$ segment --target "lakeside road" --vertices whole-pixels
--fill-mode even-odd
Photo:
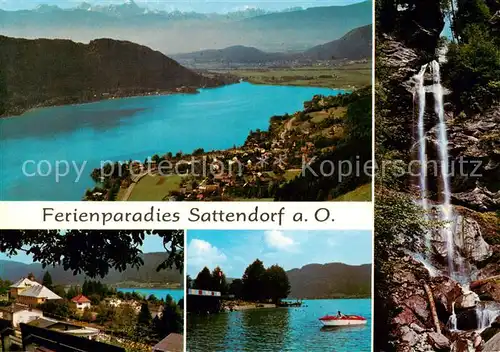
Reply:
[[[136,184],[144,177],[148,174],[148,172],[144,172],[136,176],[132,179],[132,182],[127,189],[121,200],[123,201],[127,201],[130,197],[134,189]]]

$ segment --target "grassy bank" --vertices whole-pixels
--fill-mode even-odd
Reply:
[[[236,69],[238,70],[219,71],[230,73],[254,84],[282,85],[297,86],[306,86],[336,88],[350,89],[363,87],[371,84],[372,66],[371,61],[367,62],[349,64],[333,67],[317,66],[290,68]]]

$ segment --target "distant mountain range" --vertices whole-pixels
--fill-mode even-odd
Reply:
[[[159,272],[156,271],[157,266],[167,257],[166,253],[156,252],[158,253],[147,253],[143,255],[144,264],[139,270],[130,268],[122,272],[113,270],[103,279],[98,279],[102,282],[108,284],[114,284],[126,282],[147,283],[171,283],[183,284],[183,276],[176,270],[163,270]],[[49,271],[53,280],[54,284],[60,285],[75,284],[81,284],[85,281],[85,276],[81,274],[76,276],[70,271],[65,271],[61,266],[42,268],[41,264],[37,263],[29,264],[22,263],[11,260],[0,260],[0,278],[5,280],[16,281],[23,277],[26,277],[29,273],[33,273],[40,282],[45,271]]]
[[[31,40],[19,39],[0,36],[0,115],[15,114],[33,107],[85,102],[100,99],[105,95],[128,96],[157,91],[171,91],[183,86],[190,87],[218,86],[225,83],[218,79],[205,77],[186,68],[159,52],[131,42],[106,39],[93,40],[87,45],[65,40],[49,40],[45,39]]]
[[[309,9],[293,8],[286,11],[269,13],[263,10],[254,9],[223,14],[207,14],[175,11],[169,12],[152,10],[142,7],[130,0],[122,4],[94,5],[85,2],[72,9],[62,9],[56,6],[42,5],[32,10],[8,11],[0,10],[0,33],[7,36],[30,38],[63,38],[81,42],[85,42],[102,37],[131,41],[146,45],[170,55],[176,53],[218,48],[239,45],[256,47],[260,50],[282,52],[293,50],[303,50],[338,38],[349,31],[372,22],[372,1],[367,1],[345,6],[314,7]]]
[[[372,51],[372,24],[351,30],[341,38],[324,44],[313,47],[303,52],[295,53],[281,53],[277,52],[273,53],[265,52],[253,47],[248,47],[240,45],[228,47],[223,49],[215,49],[205,50],[182,54],[172,55],[171,57],[183,64],[188,66],[193,63],[252,64],[265,63],[283,61],[310,60],[314,61],[319,60],[345,59],[354,60],[371,57]]]
[[[287,274],[291,285],[291,292],[288,298],[325,298],[348,297],[371,297],[371,264],[353,266],[341,263],[329,263],[327,264],[310,264],[298,269],[287,270]]]

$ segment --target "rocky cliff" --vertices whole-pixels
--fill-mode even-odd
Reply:
[[[444,87],[444,114],[447,137],[447,152],[449,156],[451,206],[448,211],[444,206],[444,184],[438,166],[429,165],[425,168],[428,187],[425,207],[420,197],[421,191],[418,181],[421,171],[418,152],[424,143],[427,160],[437,160],[443,143],[437,121],[435,99],[435,79],[430,72],[422,75],[424,93],[418,97],[417,77],[423,66],[434,60],[442,65],[446,65],[446,48],[439,39],[444,23],[444,15],[439,2],[431,1],[389,2],[381,1],[377,6],[377,92],[376,107],[377,153],[378,163],[399,164],[411,172],[390,174],[390,166],[376,175],[380,181],[376,192],[377,212],[396,219],[403,217],[399,227],[387,229],[387,223],[376,219],[376,245],[376,304],[375,351],[498,351],[500,304],[499,298],[500,280],[495,276],[500,275],[500,223],[497,216],[500,206],[500,193],[498,181],[500,177],[500,104],[493,103],[479,111],[459,109],[448,87]],[[418,140],[418,116],[420,99],[427,101],[423,117],[424,139]],[[442,222],[442,213],[447,211],[446,222]],[[444,70],[442,81],[448,81]]]

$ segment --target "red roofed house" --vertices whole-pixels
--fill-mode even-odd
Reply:
[[[90,310],[91,305],[91,301],[85,296],[81,294],[80,294],[75,297],[71,299],[71,303],[72,301],[75,305],[76,303],[76,308],[83,311],[85,308],[89,308]]]

